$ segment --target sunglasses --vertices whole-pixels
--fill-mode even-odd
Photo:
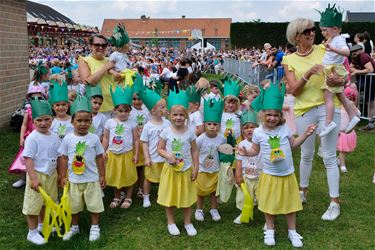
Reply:
[[[99,47],[104,49],[107,48],[108,44],[104,43],[106,44],[95,43],[91,45],[93,45],[94,46],[98,48],[99,48]]]
[[[316,28],[314,27],[310,28],[308,28],[304,30],[301,34],[306,35],[304,36],[310,35],[311,32],[315,32],[314,33],[316,32]]]

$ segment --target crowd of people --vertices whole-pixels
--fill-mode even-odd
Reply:
[[[19,187],[26,184],[23,208],[29,228],[27,240],[38,245],[46,244],[40,233],[43,229],[44,201],[39,192],[42,188],[54,201],[58,201],[58,187],[68,186],[72,218],[70,230],[64,233],[63,240],[69,240],[80,231],[79,222],[84,206],[90,212],[91,222],[89,241],[100,239],[100,213],[105,212],[102,189],[109,187],[113,189],[113,198],[108,205],[109,209],[127,209],[132,206],[133,193],[143,200],[143,209],[152,206],[150,198],[152,183],[159,183],[156,203],[165,207],[168,233],[175,236],[181,235],[174,218],[175,209],[183,209],[184,228],[190,237],[198,233],[191,220],[192,210],[196,202],[195,221],[205,221],[204,198],[210,198],[210,215],[214,221],[221,221],[218,202],[228,202],[233,185],[237,186],[236,207],[241,211],[233,223],[239,224],[248,221],[254,205],[265,214],[264,245],[275,246],[275,216],[285,214],[288,230],[288,238],[294,247],[303,247],[302,237],[297,231],[296,213],[302,210],[307,198],[317,134],[320,138],[320,153],[326,169],[330,204],[320,219],[327,221],[334,221],[340,216],[339,187],[340,171],[346,173],[345,155],[354,151],[356,146],[356,135],[353,129],[360,120],[356,107],[358,96],[356,85],[351,82],[346,69],[347,58],[352,52],[352,59],[349,71],[352,75],[374,72],[375,64],[369,55],[365,56],[366,41],[348,48],[341,35],[341,19],[333,18],[339,14],[336,8],[328,7],[322,14],[320,28],[326,40],[320,45],[314,45],[316,30],[313,20],[298,18],[289,23],[286,36],[291,45],[285,48],[272,49],[271,44],[265,44],[263,53],[255,49],[244,49],[222,52],[207,51],[204,55],[194,50],[131,47],[129,38],[123,26],[117,26],[112,37],[107,38],[101,35],[92,36],[87,47],[78,45],[68,49],[30,48],[30,64],[34,71],[28,90],[24,118],[20,135],[20,150],[9,171],[24,175],[14,186]],[[285,76],[279,83],[265,79],[257,85],[242,85],[229,77],[209,81],[199,75],[202,70],[219,71],[224,58],[249,60],[271,67],[283,66]],[[301,148],[299,185],[294,173],[292,148]]]

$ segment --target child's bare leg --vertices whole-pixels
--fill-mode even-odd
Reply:
[[[203,209],[204,199],[204,197],[200,196],[198,196],[197,201],[197,209]]]
[[[91,225],[97,225],[99,224],[100,214],[98,213],[91,213]]]
[[[43,223],[45,212],[45,206],[43,206],[40,211],[38,218],[38,223]]]
[[[343,93],[337,93],[336,95],[341,103],[342,103],[345,109],[345,110],[348,114],[350,120],[354,118],[356,116],[356,112],[355,107],[351,101],[347,98],[346,97]]]
[[[184,222],[185,225],[190,224],[191,224],[191,207],[187,208],[183,208]]]
[[[340,166],[346,166],[345,160],[346,156],[346,153],[344,152],[339,152],[339,156]]]
[[[121,189],[119,189],[115,188],[114,191],[114,198],[120,199],[121,193]]]
[[[132,198],[132,194],[133,192],[134,186],[129,186],[131,187],[127,187],[126,192],[126,197],[127,199],[131,199]]]
[[[143,188],[144,180],[144,168],[143,166],[139,166],[138,168],[137,166],[137,171],[138,179],[137,183],[138,189],[142,189]]]
[[[213,209],[217,209],[218,207],[217,200],[217,198],[214,191],[212,194],[211,192],[211,208]]]
[[[30,230],[35,230],[37,228],[38,224],[38,216],[36,215],[27,215],[27,220],[28,226]]]
[[[265,217],[267,229],[274,230],[274,225],[275,215],[273,215],[265,213],[265,215],[264,213]]]
[[[145,178],[143,185],[143,191],[144,195],[149,195],[151,187],[151,182],[146,179]]]
[[[291,213],[285,215],[287,222],[289,231],[290,230],[295,230],[296,228],[296,213],[294,212],[292,213]]]
[[[80,213],[76,214],[72,214],[72,223],[70,224],[78,226],[79,224],[80,217]]]
[[[174,207],[166,207],[165,210],[166,208],[167,223],[170,224],[175,224],[174,217]]]
[[[326,90],[328,89],[324,90],[324,97],[326,109],[326,125],[330,124],[333,120],[334,111],[334,107],[333,98],[334,94],[329,91],[330,90]]]

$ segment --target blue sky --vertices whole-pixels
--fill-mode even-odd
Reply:
[[[229,1],[220,0],[200,1],[196,0],[184,1],[176,0],[160,1],[148,0],[128,1],[130,0],[116,1],[101,0],[96,1],[80,0],[82,1],[68,0],[33,0],[31,1],[47,5],[53,8],[79,24],[102,27],[103,20],[107,18],[117,19],[124,18],[139,18],[144,14],[151,18],[181,18],[182,14],[189,18],[198,18],[219,17],[232,18],[233,22],[238,22],[251,21],[255,19],[260,19],[265,22],[283,22],[292,20],[298,17],[306,17],[318,21],[320,16],[314,9],[324,10],[328,3],[336,3],[346,11],[357,12],[375,11],[375,1],[370,0],[330,1],[307,1],[297,0],[293,1],[279,0],[267,1],[269,0],[237,0]]]

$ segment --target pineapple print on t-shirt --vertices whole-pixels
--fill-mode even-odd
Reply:
[[[124,141],[124,133],[125,129],[123,124],[120,124],[118,122],[115,128],[115,134],[113,138],[112,143],[113,147],[117,149],[121,149]]]
[[[271,153],[270,158],[271,162],[275,162],[280,161],[284,159],[285,159],[285,157],[284,153],[280,148],[280,137],[278,136],[270,136],[269,135],[268,142],[270,145],[271,149]]]
[[[182,170],[184,166],[183,154],[182,152],[183,142],[179,139],[173,138],[172,143],[172,152],[176,159],[176,163],[175,170],[178,171]]]
[[[85,152],[87,147],[86,145],[86,141],[81,142],[80,140],[76,145],[75,150],[75,152],[72,164],[72,169],[74,173],[78,175],[82,175],[85,171],[86,165],[86,161],[84,155]]]

